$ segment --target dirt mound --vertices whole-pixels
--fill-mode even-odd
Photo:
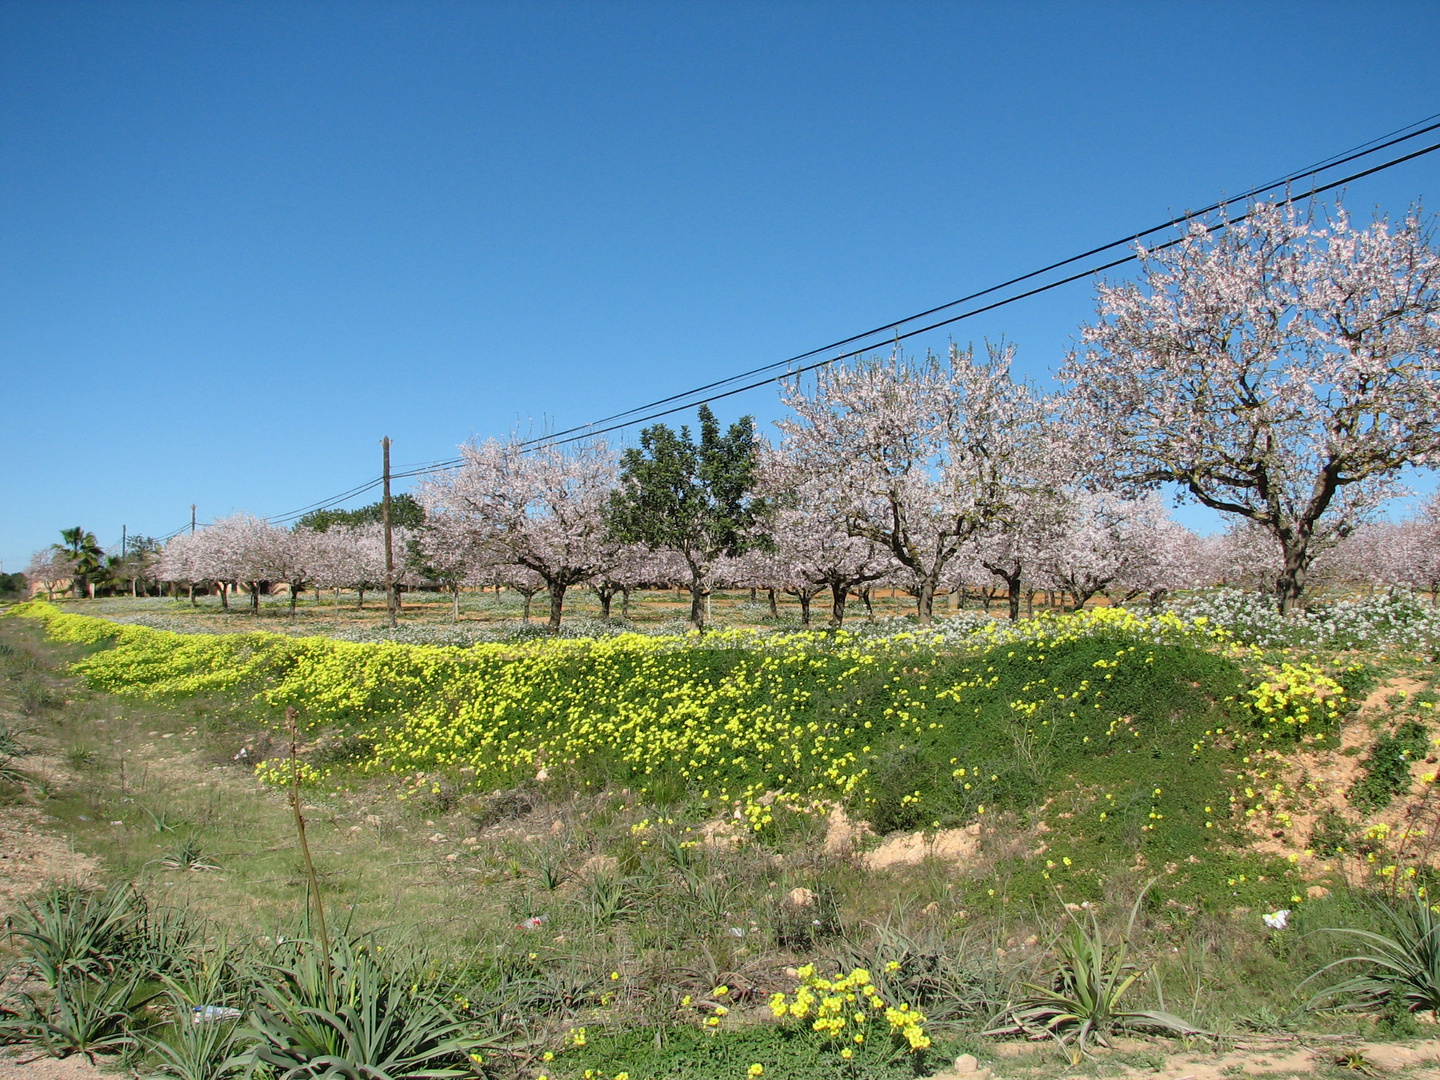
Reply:
[[[958,864],[973,862],[979,853],[980,825],[976,823],[963,828],[941,830],[928,834],[924,832],[892,835],[862,857],[862,864],[869,870],[882,870],[898,866],[917,865],[931,857]]]

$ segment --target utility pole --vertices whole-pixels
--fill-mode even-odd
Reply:
[[[192,535],[196,532],[196,504],[191,504],[191,516],[190,531]]]
[[[127,552],[127,543],[128,537],[126,524],[122,524],[122,550],[121,555],[122,561],[125,557]]]
[[[383,457],[383,492],[382,511],[384,531],[385,559],[385,584],[387,596],[387,612],[388,624],[392,627],[397,626],[397,599],[395,589],[392,539],[390,450],[391,442],[388,436],[382,439]]]

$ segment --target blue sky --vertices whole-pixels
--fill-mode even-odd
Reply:
[[[365,481],[378,471],[380,436],[392,436],[398,465],[449,457],[464,438],[572,425],[799,351],[960,295],[1325,157],[1440,110],[1440,3],[963,4],[959,3],[6,3],[0,6],[0,381],[5,403],[0,449],[0,559],[13,571],[66,526],[81,523],[112,545],[121,531],[163,534],[186,522],[193,501],[202,521],[239,510],[275,516]],[[1044,381],[1092,309],[1092,288],[1082,282],[955,328],[961,342],[1003,335],[1018,344],[1022,372]],[[1346,201],[1353,214],[1401,213],[1440,178],[1439,154],[1354,185]],[[749,411],[767,425],[781,410],[768,389],[720,404],[722,420]]]

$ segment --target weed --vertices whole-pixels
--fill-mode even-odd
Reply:
[[[1341,814],[1332,809],[1327,809],[1316,819],[1309,841],[1309,847],[1321,856],[1336,856],[1354,848],[1353,830]]]
[[[1387,807],[1394,796],[1407,790],[1411,782],[1410,767],[1417,760],[1422,760],[1430,747],[1425,726],[1417,721],[1409,720],[1400,724],[1393,733],[1378,736],[1361,765],[1366,773],[1352,788],[1348,796],[1350,802],[1363,812],[1370,813]]]
[[[0,721],[0,758],[16,758],[27,756],[31,751],[27,744],[22,741],[23,730],[16,725]]]
[[[168,809],[162,809],[157,812],[147,806],[141,808],[150,821],[153,829],[158,834],[176,832],[182,825],[189,824]]]
[[[627,918],[634,912],[635,900],[630,890],[630,881],[615,872],[601,869],[597,871],[587,880],[583,882],[578,898],[587,921],[595,929],[603,928],[620,919]]]
[[[54,888],[32,906],[26,904],[12,922],[10,934],[19,940],[28,959],[52,991],[65,980],[113,970],[135,956],[137,941],[144,939],[139,929],[146,915],[145,903],[130,886],[102,891],[67,886]]]
[[[140,1039],[140,1045],[156,1060],[151,1077],[169,1077],[175,1080],[218,1080],[241,1072],[246,1064],[244,1050],[248,1047],[237,1018],[208,1019],[194,1012],[195,1005],[188,995],[172,989],[166,995],[168,1022]]]
[[[166,849],[156,860],[164,869],[195,872],[220,870],[220,866],[210,856],[205,853],[199,841],[193,837],[188,838]]]

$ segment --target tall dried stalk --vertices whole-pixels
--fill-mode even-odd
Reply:
[[[291,772],[290,801],[301,852],[308,880],[308,898],[312,900],[323,956],[321,967],[328,1007],[333,1011],[335,1007],[331,946],[319,881],[308,844],[300,794],[301,774],[298,752],[298,710],[292,706],[286,708],[286,720],[290,738],[289,753]]]

